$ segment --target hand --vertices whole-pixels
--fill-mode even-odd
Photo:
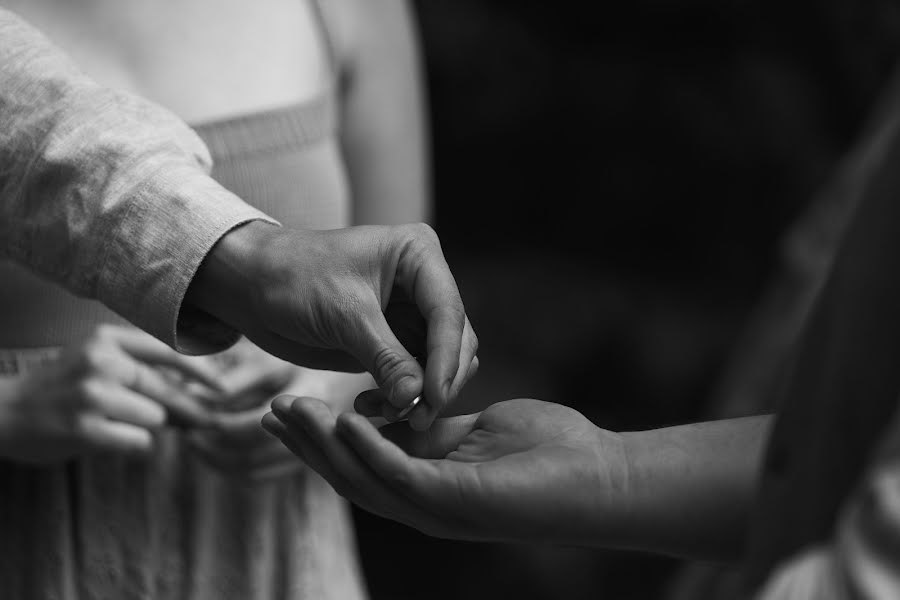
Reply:
[[[293,394],[320,398],[338,411],[350,409],[353,400],[359,392],[373,386],[369,374],[352,374],[329,371],[318,371],[299,367],[269,354],[245,339],[225,352],[208,358],[223,370],[219,382],[224,391],[219,396],[208,399],[212,422],[209,428],[193,431],[188,437],[190,447],[206,462],[222,472],[257,480],[280,477],[306,467],[287,448],[260,428],[260,418],[270,410],[271,400],[279,394]]]
[[[256,221],[237,228],[221,239],[199,269],[188,291],[188,302],[238,329],[266,351],[299,365],[330,370],[355,371],[366,370],[372,374],[381,390],[375,393],[379,401],[401,410],[420,394],[424,399],[409,417],[414,429],[425,430],[478,368],[477,339],[468,320],[455,281],[444,259],[436,233],[426,225],[356,227],[329,231],[291,230]]]
[[[178,354],[159,341],[135,329],[102,325],[85,343],[67,350],[58,361],[21,379],[6,382],[0,390],[0,457],[35,464],[46,464],[74,458],[98,450],[141,454],[152,449],[153,432],[168,423],[181,426],[204,426],[208,424],[208,413],[184,388],[178,377],[198,382],[215,390],[217,386],[213,372],[200,361]]]
[[[437,420],[429,431],[420,434],[401,424],[388,425],[379,432],[364,416],[347,412],[336,418],[326,405],[314,399],[281,396],[273,402],[273,412],[264,417],[262,425],[321,474],[339,493],[365,509],[435,536],[471,540],[533,541],[582,544],[596,543],[599,538],[614,544],[627,520],[630,470],[622,436],[598,428],[578,412],[564,406],[528,399],[512,400],[495,404],[480,413]]]

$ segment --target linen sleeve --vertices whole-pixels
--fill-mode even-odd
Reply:
[[[0,10],[0,256],[14,260],[77,294],[98,300],[127,319],[182,352],[198,354],[223,349],[238,339],[235,331],[199,311],[181,310],[186,290],[200,263],[216,242],[231,229],[253,220],[274,221],[220,186],[208,175],[212,160],[203,142],[186,124],[165,109],[130,94],[105,88],[92,81],[42,35],[11,12]]]

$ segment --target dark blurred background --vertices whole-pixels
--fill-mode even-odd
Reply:
[[[431,105],[436,225],[481,343],[481,371],[466,389],[460,412],[470,412],[498,400],[530,396],[574,406],[602,427],[619,430],[659,426],[699,419],[736,338],[776,264],[779,237],[807,204],[855,138],[900,49],[900,20],[893,3],[878,1],[689,1],[641,0],[624,3],[448,0],[417,3]],[[446,599],[657,598],[678,561],[634,553],[565,548],[471,544],[430,539],[410,529],[356,511],[362,558],[374,600],[412,598]]]

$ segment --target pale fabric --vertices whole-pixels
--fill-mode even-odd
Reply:
[[[158,451],[149,462],[108,455],[97,456],[58,467],[38,469],[0,462],[0,556],[14,559],[0,561],[0,588],[10,590],[12,598],[56,598],[66,600],[151,598],[155,600],[274,600],[315,599],[354,600],[366,597],[347,506],[324,481],[298,461],[298,468],[284,475],[260,480],[253,471],[220,473],[194,455],[180,433],[168,432],[158,440]],[[350,213],[346,176],[336,140],[336,105],[330,92],[306,104],[198,126],[196,130],[205,139],[216,162],[212,174],[226,186],[287,225],[321,228],[346,226]],[[9,293],[11,305],[0,310],[28,315],[13,330],[25,334],[41,315],[28,312],[28,302],[54,291],[51,283],[35,280],[24,289],[30,295],[39,286],[39,296]],[[74,327],[65,324],[73,316],[60,296],[59,312],[42,315],[57,324],[57,335],[95,326],[115,316],[102,307],[94,307],[97,318]],[[239,361],[245,340],[217,359],[223,366]],[[63,346],[78,339],[46,338],[50,330],[43,330],[41,341]],[[0,343],[12,337],[0,330]],[[279,443],[266,435],[261,443]],[[86,312],[73,315],[84,320]]]
[[[197,267],[216,241],[236,226],[255,219],[271,220],[263,213],[249,206],[206,175],[212,162],[203,143],[193,131],[168,111],[132,95],[106,89],[91,81],[43,36],[8,11],[0,10],[0,241],[0,256],[5,256],[85,297],[95,298],[155,336],[185,351],[206,352],[224,348],[237,339],[234,331],[199,314],[181,322],[180,337],[176,335],[182,300]]]
[[[79,292],[105,300],[113,308],[171,343],[183,289],[210,245],[227,229],[248,219],[264,218],[295,227],[334,228],[349,225],[350,209],[346,177],[336,138],[336,102],[330,91],[305,104],[186,128],[177,119],[137,100],[110,94],[81,79],[32,32],[7,13],[0,13],[0,101],[50,105],[59,86],[73,89],[29,126],[26,108],[0,111],[3,160],[34,160],[29,177],[21,178],[21,162],[3,176],[2,230],[8,254]],[[323,480],[299,461],[285,474],[261,477],[254,470],[218,472],[191,450],[182,432],[170,430],[159,437],[156,451],[149,461],[102,454],[50,468],[32,468],[0,460],[0,597],[21,599],[286,600],[358,600],[366,597],[348,506]],[[98,302],[78,297],[9,262],[0,269],[0,358],[15,366],[38,364],[44,348],[74,344],[100,323],[122,321]],[[219,333],[194,339],[195,348],[233,342],[234,334],[221,326]],[[239,360],[243,342],[212,359],[225,366]],[[68,243],[44,250],[39,243],[55,244],[58,235]],[[10,89],[10,85],[31,88],[30,96]],[[149,123],[156,134],[147,136],[140,122]],[[126,116],[106,115],[111,104]],[[51,166],[45,147],[60,159]],[[28,69],[37,69],[47,77],[37,79]],[[215,181],[203,174],[212,164]],[[260,443],[279,443],[265,435]],[[133,177],[142,183],[129,189]],[[104,178],[87,175],[96,169]]]
[[[706,416],[710,418],[727,418],[774,412],[779,377],[804,322],[827,276],[848,221],[891,142],[900,130],[900,68],[896,68],[862,131],[859,141],[841,161],[832,176],[801,217],[788,231],[781,245],[781,266],[779,272],[747,326],[745,335],[713,399]],[[666,600],[730,600],[743,596],[742,570],[736,565],[725,566],[697,562],[689,564],[671,581]],[[832,551],[830,546],[820,546],[780,567],[778,575],[769,580],[769,589],[778,588],[780,595],[791,589],[796,598],[816,598],[820,596],[804,596],[802,591],[811,587],[798,581],[833,563],[815,558]],[[804,432],[800,432],[792,442],[800,447],[805,443]],[[900,560],[894,559],[892,568],[900,573]],[[841,432],[835,431],[835,442],[840,448]],[[900,430],[892,434],[900,441]],[[858,553],[853,555],[857,561],[864,555]],[[848,532],[855,525],[845,524]]]

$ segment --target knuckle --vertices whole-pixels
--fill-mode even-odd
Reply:
[[[152,403],[146,407],[145,414],[145,419],[148,426],[161,426],[165,424],[167,417],[165,409],[158,404]]]
[[[384,347],[377,351],[373,361],[375,372],[381,376],[385,380],[392,381],[405,374],[404,369],[406,363],[400,355],[393,349],[388,347]]]
[[[418,238],[423,239],[431,243],[439,243],[439,238],[437,233],[433,227],[426,223],[417,223],[410,225]]]
[[[398,235],[392,239],[397,244],[396,248],[404,255],[412,259],[414,263],[422,262],[429,254],[434,252],[434,248],[440,246],[438,236],[434,230],[430,225],[423,223],[414,223],[401,226],[396,230]]]
[[[473,332],[469,338],[469,342],[470,348],[473,354],[477,354],[479,347],[480,342],[476,334]]]
[[[85,372],[97,373],[104,372],[109,366],[112,356],[107,346],[97,342],[93,341],[86,346],[81,356],[81,366]]]
[[[85,405],[91,405],[95,400],[97,396],[98,386],[98,382],[92,378],[85,378],[77,382],[74,387],[75,395]]]

